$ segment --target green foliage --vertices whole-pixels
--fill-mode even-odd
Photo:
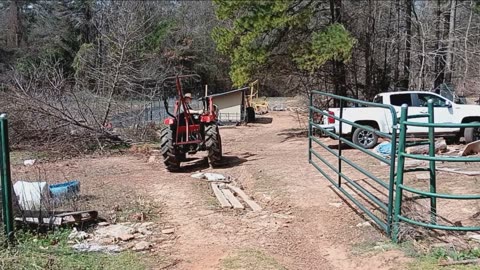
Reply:
[[[27,232],[17,232],[17,243],[14,248],[0,249],[0,268],[6,270],[51,269],[49,270],[58,269],[90,269],[88,270],[101,269],[146,269],[146,265],[144,265],[134,253],[125,252],[118,254],[84,253],[77,252],[72,249],[67,242],[70,231],[66,230],[61,230],[45,235],[38,235]]]
[[[150,33],[146,36],[145,41],[143,46],[145,52],[153,52],[158,51],[161,47],[162,43],[166,38],[169,32],[172,28],[174,24],[172,22],[166,21],[162,21],[155,25],[154,27]]]
[[[257,1],[253,0],[243,1],[215,0],[217,18],[224,20],[234,17],[231,25],[227,27],[216,27],[212,33],[212,37],[216,43],[219,52],[229,55],[231,62],[231,67],[230,76],[235,86],[240,86],[246,84],[252,77],[256,70],[265,64],[271,53],[275,37],[280,31],[301,25],[307,21],[311,14],[309,9],[293,12],[290,6],[295,2],[294,0],[274,1]]]
[[[324,31],[315,33],[313,33],[311,43],[304,53],[296,56],[295,60],[300,68],[308,71],[313,72],[330,60],[341,61],[347,61],[350,59],[353,48],[356,43],[356,39],[352,37],[349,31],[341,24],[336,23],[326,27]]]

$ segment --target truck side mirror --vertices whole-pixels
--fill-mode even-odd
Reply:
[[[453,106],[452,102],[448,100],[446,101],[446,105],[448,108],[452,108]]]

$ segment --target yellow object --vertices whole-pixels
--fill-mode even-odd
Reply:
[[[268,112],[268,103],[266,99],[266,97],[263,97],[259,98],[259,84],[258,80],[256,80],[250,84],[250,95],[247,96],[247,103],[248,107],[253,107],[255,111],[255,113],[260,114],[264,114]]]

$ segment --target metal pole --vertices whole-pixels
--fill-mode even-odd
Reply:
[[[389,173],[388,198],[387,221],[387,234],[391,237],[393,213],[394,195],[395,176],[396,168],[397,145],[398,133],[397,135],[398,127],[397,119],[396,115],[392,115],[392,126],[393,124],[392,130],[391,151],[390,158],[391,156]]]
[[[343,122],[341,121],[339,121],[339,128],[338,151],[338,156],[339,154],[338,163],[338,186],[341,187],[342,179],[341,172],[342,174],[342,158],[341,160],[342,152],[342,140],[341,142],[342,136],[342,132]],[[343,119],[343,111],[344,101],[342,98],[340,101],[340,109],[339,118],[342,119]]]
[[[13,243],[14,235],[13,213],[12,194],[11,178],[10,165],[9,144],[8,137],[8,122],[5,113],[0,116],[0,169],[2,198],[3,214],[4,227],[4,231],[9,243]]]
[[[436,193],[436,165],[434,160],[429,161],[430,179],[430,193]],[[429,157],[435,157],[435,135],[434,131],[435,127],[430,125],[429,130],[429,145],[430,143],[429,152]],[[431,223],[436,225],[436,197],[430,197],[431,210]],[[428,122],[433,125],[434,122],[434,110],[433,101],[431,98],[428,102]]]
[[[405,154],[406,139],[407,125],[404,124],[407,120],[408,111],[408,107],[405,103],[401,108],[400,127],[398,159],[398,165],[396,181],[395,204],[394,212],[393,237],[393,242],[398,242],[399,226],[399,217],[401,214],[401,207],[403,194],[403,190],[401,186],[403,183],[403,178],[405,159],[404,152]]]

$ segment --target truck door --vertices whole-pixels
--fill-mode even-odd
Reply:
[[[428,100],[431,99],[433,100],[434,108],[434,117],[435,123],[451,123],[455,122],[454,114],[455,106],[453,103],[440,96],[430,93],[418,93],[414,99],[414,104],[409,110],[409,114],[419,114],[428,113]],[[459,128],[436,128],[435,133],[441,133],[448,132],[448,133],[457,131]],[[418,132],[428,132],[428,129],[424,128],[417,128]],[[417,120],[423,122],[428,122],[428,118],[422,118]]]

